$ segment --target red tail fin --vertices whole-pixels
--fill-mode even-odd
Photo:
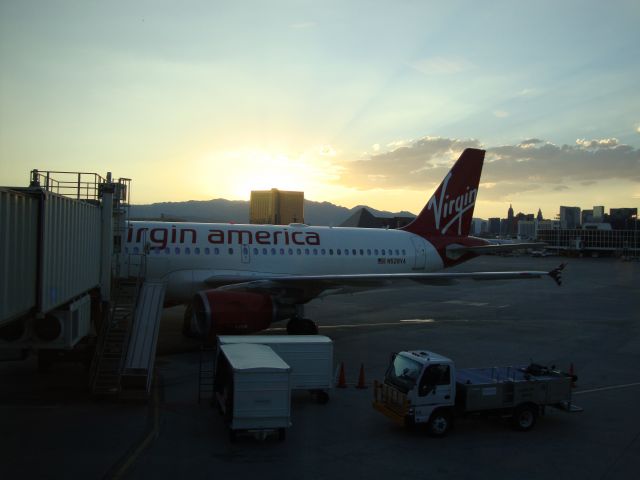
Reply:
[[[461,155],[416,219],[402,229],[423,236],[435,237],[468,236],[473,214],[485,154],[484,150],[467,148]]]

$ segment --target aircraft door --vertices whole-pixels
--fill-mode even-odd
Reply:
[[[250,246],[247,244],[243,244],[241,250],[241,262],[244,264],[249,264],[250,262]]]
[[[415,252],[415,260],[413,270],[424,270],[426,265],[426,251],[424,241],[423,239],[416,236],[412,236],[411,240],[414,246]]]

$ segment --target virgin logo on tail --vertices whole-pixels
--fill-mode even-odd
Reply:
[[[472,189],[467,185],[466,192],[453,198],[447,193],[447,188],[452,175],[451,170],[445,178],[442,184],[439,199],[437,197],[437,193],[433,195],[426,206],[430,211],[433,207],[434,213],[435,228],[444,236],[453,223],[458,222],[458,235],[462,235],[462,221],[464,213],[474,208],[477,194],[477,188]],[[440,224],[442,219],[450,221],[440,229]],[[455,216],[451,217],[452,213]]]
[[[477,196],[481,172],[485,154],[484,150],[474,149],[469,148],[464,151],[448,173],[436,191],[415,220],[402,229],[427,238],[446,236],[469,236],[473,212]],[[451,230],[457,222],[457,231],[452,235]]]

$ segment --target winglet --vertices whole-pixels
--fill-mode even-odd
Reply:
[[[557,267],[549,272],[548,271],[548,275],[559,285],[557,286],[561,286],[562,282],[562,271],[565,267],[567,263],[562,263]]]

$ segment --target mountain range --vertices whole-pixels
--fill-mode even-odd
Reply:
[[[183,221],[221,223],[249,223],[249,201],[218,199],[201,201],[166,202],[143,205],[130,205],[130,219],[160,219],[168,221]],[[395,213],[386,211],[380,211],[367,206],[359,205],[350,209],[327,202],[316,202],[304,199],[305,224],[320,226],[338,226],[361,208],[366,208],[374,215],[380,217],[415,217],[412,213],[404,211]]]

